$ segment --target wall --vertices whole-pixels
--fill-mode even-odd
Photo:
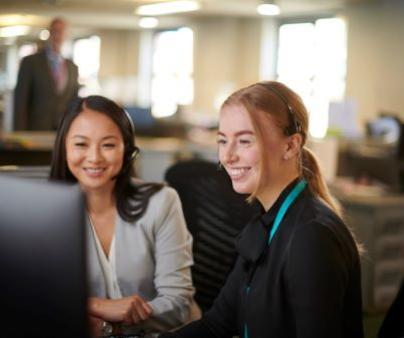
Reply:
[[[100,58],[101,67],[99,73],[100,78],[113,75],[114,76],[120,76],[137,73],[138,61],[138,55],[139,33],[138,31],[120,30],[101,30],[97,33],[101,39],[101,54]]]
[[[195,41],[194,71],[195,85],[195,100],[191,109],[196,112],[213,116],[217,115],[218,107],[225,97],[237,88],[258,80],[259,76],[260,34],[261,21],[257,19],[215,18],[204,18],[195,20],[191,27],[194,31]]]
[[[102,90],[102,94],[112,98],[125,105],[132,105],[136,103],[137,93],[137,80],[139,53],[138,49],[139,45],[139,31],[131,30],[101,30],[96,33],[101,39],[100,64],[99,79]]]
[[[386,111],[399,112],[404,121],[404,5],[393,1],[388,1],[383,4],[352,7],[347,10],[348,28],[348,55],[346,96],[355,98],[358,102],[358,106],[361,122],[375,117],[379,111]]]
[[[194,30],[194,62],[195,96],[194,103],[191,107],[187,107],[186,111],[214,118],[217,114],[218,106],[229,93],[242,86],[258,81],[259,77],[261,23],[261,19],[218,17],[212,18],[195,18],[187,25]],[[122,88],[128,86],[127,82],[136,79],[139,74],[139,51],[140,31],[102,30],[97,33],[101,39],[100,82],[103,88],[103,93],[120,101],[127,101],[129,94],[122,94],[126,92],[133,93],[134,103],[138,99],[139,89],[130,84],[130,90]]]

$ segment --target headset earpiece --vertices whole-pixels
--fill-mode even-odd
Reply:
[[[140,152],[140,149],[139,148],[135,146],[130,158],[132,162],[133,161],[136,159]]]

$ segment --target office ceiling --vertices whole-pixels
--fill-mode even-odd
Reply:
[[[140,4],[170,1],[171,0],[0,0],[0,26],[15,24],[29,24],[35,26],[43,26],[48,22],[50,17],[61,15],[65,17],[75,26],[114,28],[137,28],[137,18],[134,11]],[[263,0],[201,0],[201,10],[185,14],[161,18],[161,22],[166,26],[172,24],[175,20],[198,16],[243,16],[250,17],[257,16],[256,7]],[[369,4],[386,0],[277,0],[284,16],[298,16],[333,12],[341,10],[348,6]]]

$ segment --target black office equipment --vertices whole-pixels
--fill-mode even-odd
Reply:
[[[378,337],[381,338],[400,338],[404,337],[404,324],[403,320],[404,312],[404,282],[402,282],[400,289],[394,301],[388,311],[381,326]]]
[[[78,186],[68,186],[0,175],[0,265],[1,269],[0,288],[0,302],[2,309],[0,337],[39,337],[78,338],[87,337],[86,304],[87,294],[86,289],[84,201]]]
[[[369,184],[373,184],[373,181],[382,183],[387,187],[390,192],[399,193],[404,193],[404,126],[400,119],[393,115],[383,114],[367,124],[367,132],[366,139],[348,143],[343,151],[340,151],[338,174],[340,176],[350,176],[360,183]]]
[[[235,239],[242,229],[257,211],[254,207],[245,201],[246,196],[235,193],[232,188],[230,179],[224,170],[218,171],[217,164],[202,160],[189,160],[175,164],[167,170],[165,178],[169,185],[175,188],[180,196],[187,225],[194,239],[193,251],[195,264],[192,268],[193,281],[196,289],[195,299],[203,311],[208,310],[224,284],[234,264],[237,255],[235,249]]]

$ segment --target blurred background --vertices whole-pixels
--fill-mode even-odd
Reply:
[[[138,144],[143,151],[137,165],[140,176],[148,180],[161,181],[167,168],[179,158],[200,157],[216,162],[215,133],[221,103],[234,90],[260,80],[280,80],[300,94],[310,111],[310,145],[319,157],[331,188],[345,207],[350,224],[368,248],[363,266],[367,337],[374,337],[381,319],[396,293],[404,271],[404,197],[404,143],[403,139],[404,95],[404,0],[188,0],[184,1],[128,0],[0,0],[0,164],[5,172],[14,166],[49,166],[54,132],[14,132],[13,127],[13,94],[21,59],[43,47],[49,36],[48,25],[52,17],[61,16],[69,23],[68,38],[63,46],[63,55],[73,60],[79,68],[80,95],[101,94],[115,100],[127,109],[135,121]]]

